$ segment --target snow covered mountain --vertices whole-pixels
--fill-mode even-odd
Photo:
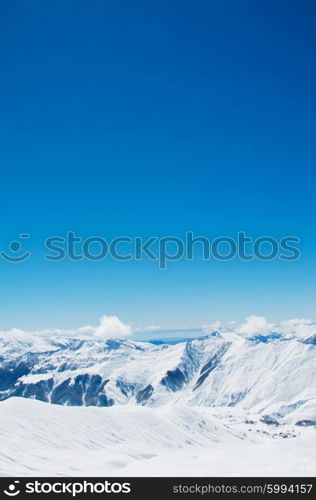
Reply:
[[[302,338],[277,332],[246,338],[233,332],[215,332],[202,339],[182,341],[172,345],[137,342],[127,339],[74,338],[58,336],[13,335],[0,337],[0,475],[43,476],[57,475],[80,476],[134,476],[141,475],[186,476],[257,475],[268,476],[312,476],[315,470],[316,422],[316,344],[314,335]]]
[[[0,338],[0,400],[16,397],[29,398],[60,405],[75,406],[108,406],[133,404],[152,407],[174,404],[213,407],[236,407],[291,423],[316,421],[316,347],[315,336],[303,339],[273,334],[246,338],[228,333],[215,332],[204,339],[181,342],[175,345],[157,345],[129,340],[88,338],[84,339],[35,337],[21,340]]]

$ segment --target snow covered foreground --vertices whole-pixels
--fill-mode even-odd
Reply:
[[[156,408],[132,405],[107,407],[76,407],[52,405],[34,400],[14,397],[0,402],[0,475],[7,476],[204,476],[314,476],[316,468],[316,430],[314,426],[300,427],[286,423],[279,426],[262,422],[258,416],[236,408],[214,407],[191,407],[187,405],[168,405]]]

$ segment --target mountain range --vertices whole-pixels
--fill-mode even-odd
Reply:
[[[303,338],[274,331],[246,338],[233,332],[215,331],[200,339],[181,340],[176,343],[138,342],[128,339],[23,335],[0,335],[0,476],[176,476],[311,476],[315,474],[316,422],[316,340],[314,335]]]
[[[177,403],[191,406],[220,407],[238,407],[288,422],[296,423],[301,420],[316,421],[316,335],[303,339],[274,334],[244,338],[230,333],[214,332],[202,339],[179,342],[174,345],[137,342],[127,339],[107,339],[89,338],[85,339],[32,337],[26,339],[0,338],[0,401],[13,397],[36,399],[48,403],[70,406],[96,406],[105,407],[131,404],[154,407]]]

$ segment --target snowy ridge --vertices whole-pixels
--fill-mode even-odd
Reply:
[[[270,413],[285,421],[300,410],[302,419],[316,420],[315,406],[316,398],[316,346],[312,339],[299,339],[291,337],[270,335],[261,340],[259,336],[250,339],[214,333],[205,339],[182,342],[175,345],[156,345],[128,340],[116,339],[35,339],[24,343],[0,339],[2,361],[0,365],[0,401],[12,397],[24,397],[67,406],[108,406],[132,404],[155,407],[174,403],[194,406],[215,406],[238,407],[258,413]]]
[[[249,338],[227,332],[215,332],[206,338],[177,343],[157,345],[125,339],[69,338],[56,337],[0,338],[0,475],[43,476],[57,475],[80,476],[135,476],[139,475],[204,476],[246,475],[312,476],[315,470],[316,420],[316,347],[313,336],[301,338],[273,333]]]

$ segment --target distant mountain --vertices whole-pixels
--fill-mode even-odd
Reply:
[[[314,337],[304,340],[273,334],[254,337],[250,339],[214,333],[202,339],[185,341],[175,344],[164,344],[158,345],[128,340],[87,338],[83,339],[36,337],[19,340],[12,338],[0,338],[0,400],[16,397],[29,398],[60,405],[75,406],[107,406],[132,404],[154,407],[178,403],[191,406],[212,406],[235,407],[253,411],[259,414],[267,414],[285,421],[316,421],[316,346]]]

